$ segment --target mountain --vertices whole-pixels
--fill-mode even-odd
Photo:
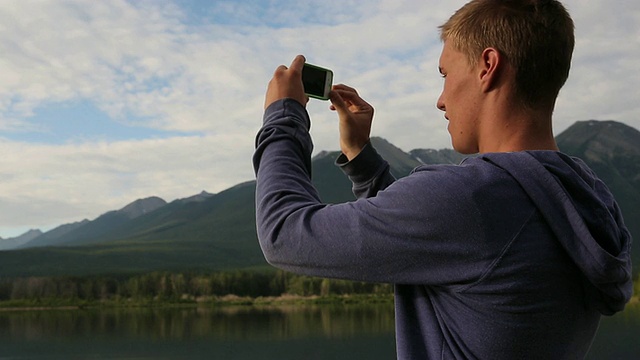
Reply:
[[[466,156],[461,154],[457,152],[452,149],[443,149],[439,150],[429,149],[417,149],[409,151],[409,154],[418,161],[423,164],[459,164]]]
[[[203,191],[198,194],[192,196],[187,198],[177,200],[184,203],[193,202],[201,202],[206,200],[210,198],[215,195],[207,192],[203,190]]]
[[[422,164],[419,160],[401,150],[384,139],[375,137],[370,140],[374,147],[390,165],[392,174],[397,178],[399,178],[407,175],[416,167]]]
[[[166,205],[166,201],[158,197],[150,197],[143,199],[139,199],[129,204],[116,212],[125,216],[129,219],[134,219],[149,212],[151,212],[165,205]]]
[[[629,126],[612,121],[598,121],[591,120],[576,123],[561,134],[557,136],[557,143],[561,150],[567,153],[582,158],[602,179],[607,185],[633,198],[637,199],[640,194],[640,131]]]
[[[82,226],[58,240],[60,245],[0,252],[0,276],[32,276],[132,274],[154,271],[212,271],[267,266],[256,240],[254,203],[255,182],[248,182],[233,187],[201,201],[187,201],[177,200],[127,221],[121,212],[109,212]]]
[[[33,247],[38,247],[55,245],[59,239],[66,235],[70,233],[74,230],[90,222],[86,218],[84,220],[74,223],[61,225],[36,237],[32,238],[31,240],[20,245],[15,247],[16,249]]]
[[[5,250],[9,250],[14,249],[25,244],[38,237],[43,234],[40,230],[36,230],[32,229],[21,235],[17,237],[5,239],[0,238],[0,251]]]
[[[130,274],[154,271],[217,271],[268,267],[259,248],[256,237],[254,204],[255,181],[248,181],[216,194],[202,193],[167,203],[158,198],[141,199],[117,211],[109,212],[93,220],[63,226],[41,235],[28,244],[31,248],[0,252],[0,276]],[[616,122],[578,122],[557,137],[560,148],[568,154],[580,156],[603,178],[619,201],[627,223],[635,238],[639,239],[640,209],[640,185],[640,140],[637,130]],[[397,177],[406,176],[416,165],[435,163],[458,163],[465,157],[450,150],[416,149],[406,153],[382,138],[372,138],[372,144],[390,164],[392,173]],[[339,151],[318,153],[312,160],[312,178],[323,201],[334,203],[352,200],[351,184],[334,162]],[[636,240],[633,252],[636,264],[640,253]]]
[[[102,238],[122,225],[145,214],[150,213],[159,208],[166,205],[166,201],[158,197],[151,197],[143,199],[139,199],[118,210],[108,212],[91,221],[82,221],[77,223],[64,225],[42,235],[21,246],[20,248],[27,248],[49,246],[62,246],[85,245],[100,242]]]

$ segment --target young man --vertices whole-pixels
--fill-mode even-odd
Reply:
[[[297,56],[289,67],[278,67],[266,93],[264,124],[257,137],[254,163],[257,179],[256,205],[258,237],[266,259],[275,266],[302,274],[395,284],[397,354],[400,359],[447,359],[582,358],[587,353],[602,314],[610,315],[623,309],[631,294],[630,237],[617,204],[608,189],[581,160],[559,153],[552,134],[551,116],[558,93],[568,75],[573,47],[573,22],[562,5],[557,1],[474,0],[463,7],[440,28],[444,44],[439,66],[445,86],[436,106],[444,112],[454,148],[461,153],[481,153],[459,165],[421,166],[407,177],[394,181],[388,166],[368,141],[374,109],[352,88],[337,84],[331,94],[332,109],[338,112],[342,155],[336,161],[352,181],[358,201],[334,205],[322,204],[310,180],[312,143],[309,133],[310,122],[300,75],[305,58]]]

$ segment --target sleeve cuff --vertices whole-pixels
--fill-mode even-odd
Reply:
[[[350,162],[344,154],[342,154],[336,159],[335,163],[350,179],[354,183],[363,183],[368,181],[376,176],[380,172],[380,168],[385,166],[385,162],[375,149],[370,142],[365,145],[360,153],[353,159]]]
[[[288,117],[304,126],[305,129],[310,130],[311,124],[308,113],[304,105],[291,98],[285,98],[274,101],[265,109],[263,117],[263,126],[276,120]]]

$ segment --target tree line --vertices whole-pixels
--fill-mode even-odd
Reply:
[[[303,296],[322,296],[360,294],[390,294],[394,291],[392,285],[310,277],[278,270],[269,272],[247,271],[222,272],[207,274],[190,273],[156,272],[140,275],[127,276],[49,277],[34,277],[0,278],[0,301],[38,301],[47,299],[99,301],[134,299],[148,299],[169,300],[196,299],[202,297],[219,297],[227,295],[234,295],[242,297],[273,297],[287,294]]]
[[[384,295],[393,293],[393,286],[389,284],[370,283],[312,277],[277,270],[267,272],[247,271],[220,272],[207,274],[193,273],[156,272],[134,276],[35,277],[0,278],[0,301],[22,301],[35,302],[52,299],[72,301],[77,300],[89,301],[132,300],[152,299],[172,301],[205,297],[222,297],[228,295],[235,295],[241,297],[276,297],[286,294],[302,296],[322,296],[371,294]],[[640,276],[634,281],[634,296],[640,297]]]

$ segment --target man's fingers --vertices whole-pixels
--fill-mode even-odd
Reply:
[[[297,101],[304,106],[308,103],[308,98],[304,92],[304,89],[301,77],[302,71],[305,61],[305,56],[299,55],[294,58],[289,68],[283,64],[277,67],[272,78],[269,82],[265,96],[265,109],[275,101],[286,98],[291,98]]]
[[[341,95],[337,91],[333,90],[329,92],[329,98],[332,104],[331,107],[332,110],[345,111],[347,107],[347,106]]]
[[[343,106],[351,106],[353,105],[359,108],[369,107],[370,105],[365,101],[354,91],[348,90],[349,91],[341,90],[333,90],[341,99],[345,105]]]
[[[332,90],[344,100],[347,101],[351,101],[355,99],[359,99],[360,98],[358,94],[354,92],[350,91],[338,90]]]
[[[294,59],[289,67],[288,67],[284,65],[280,65],[276,68],[275,73],[276,75],[280,75],[284,73],[289,70],[298,71],[300,74],[306,61],[305,57],[303,55],[299,55],[294,58]]]
[[[304,65],[306,61],[305,57],[302,55],[297,55],[292,62],[290,66],[290,69],[298,72],[301,73]]]
[[[274,77],[279,76],[280,76],[288,69],[285,65],[281,65],[277,67],[274,72]]]
[[[346,85],[342,84],[337,84],[333,86],[332,89],[338,91],[343,91],[352,92],[356,94],[358,94],[357,93],[356,89]]]

